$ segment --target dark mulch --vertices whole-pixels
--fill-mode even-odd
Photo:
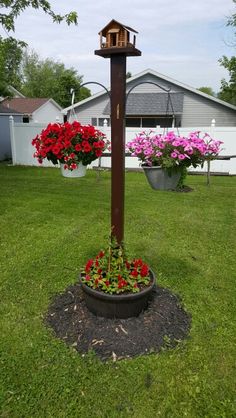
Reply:
[[[61,339],[67,344],[73,346],[80,354],[85,354],[92,350],[103,360],[112,359],[113,361],[125,358],[130,358],[135,356],[159,351],[164,347],[174,347],[177,343],[188,335],[191,321],[190,317],[180,304],[179,298],[168,290],[158,287],[154,291],[147,310],[135,318],[123,319],[109,319],[95,316],[86,308],[81,289],[79,283],[67,288],[64,293],[56,296],[50,306],[45,321],[54,331],[57,337]]]
[[[188,186],[185,186],[184,184],[184,186],[177,188],[173,191],[178,192],[186,193],[191,192],[194,190],[194,189]]]

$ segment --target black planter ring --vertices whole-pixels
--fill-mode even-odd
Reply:
[[[155,276],[152,270],[149,269],[150,274],[151,284],[143,289],[139,292],[135,293],[112,295],[91,288],[85,284],[81,282],[81,288],[82,288],[86,305],[89,310],[96,315],[108,318],[118,318],[123,319],[137,316],[143,311],[147,308],[148,302],[156,284]]]

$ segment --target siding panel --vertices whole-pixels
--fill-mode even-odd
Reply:
[[[108,103],[109,100],[106,93],[104,95],[96,99],[91,103],[91,102],[86,103],[80,107],[77,107],[75,110],[76,116],[78,121],[82,124],[91,124],[91,119],[94,117],[98,118],[100,117],[104,118],[105,117],[109,117],[109,115],[103,115],[104,108],[105,108]],[[69,114],[69,119],[72,118],[73,121],[73,114]]]
[[[184,101],[182,123],[182,127],[197,126],[210,126],[212,119],[216,119],[216,126],[236,126],[236,112],[230,109],[226,108],[222,105],[199,96],[186,92],[185,91],[184,97]]]

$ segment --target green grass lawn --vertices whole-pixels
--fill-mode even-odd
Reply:
[[[44,326],[43,320],[52,297],[77,281],[79,271],[89,257],[94,256],[100,248],[106,246],[110,228],[110,172],[102,172],[99,181],[95,172],[88,171],[86,177],[79,179],[64,179],[58,169],[15,167],[0,164],[0,407],[0,416],[6,418],[61,417],[98,418],[128,417],[143,418],[167,417],[226,418],[236,416],[235,385],[236,332],[235,319],[236,201],[236,177],[211,177],[211,187],[206,187],[206,179],[202,176],[188,176],[186,184],[195,190],[190,193],[182,193],[153,191],[148,185],[143,173],[126,173],[125,233],[126,247],[130,256],[141,256],[154,269],[159,284],[170,289],[181,297],[183,304],[192,317],[190,337],[174,349],[118,362],[101,363],[92,352],[83,357],[54,337],[52,331]]]

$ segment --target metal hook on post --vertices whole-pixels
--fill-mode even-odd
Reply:
[[[98,82],[91,81],[81,84],[78,88],[78,92],[79,92],[81,88],[89,84],[93,84],[101,86],[106,92],[108,94],[110,102],[111,102],[111,95],[108,89],[102,84]],[[75,119],[77,119],[77,114],[75,112],[74,107],[75,91],[72,87],[70,90],[70,94],[72,95],[71,102],[71,114],[73,113]]]

